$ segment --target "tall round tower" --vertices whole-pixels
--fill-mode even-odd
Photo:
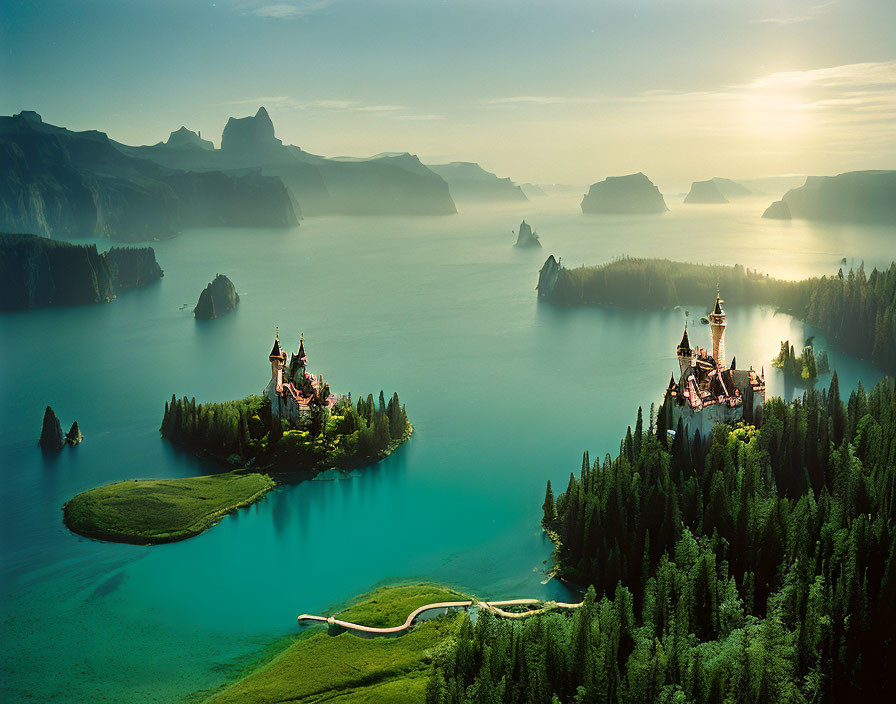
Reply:
[[[725,368],[726,364],[725,338],[726,320],[726,315],[721,305],[724,301],[720,297],[718,292],[713,311],[709,316],[713,342],[713,357],[719,368]]]
[[[275,389],[278,393],[282,390],[283,382],[283,373],[285,365],[286,356],[281,347],[279,341],[279,331],[277,327],[275,330],[275,340],[269,357],[272,367],[272,380]]]

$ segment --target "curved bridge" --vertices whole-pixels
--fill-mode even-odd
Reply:
[[[331,616],[327,617],[318,615],[302,614],[297,617],[298,623],[309,622],[317,622],[326,623],[331,626],[337,626],[363,633],[378,635],[394,635],[406,632],[420,615],[427,611],[439,609],[461,608],[468,609],[474,606],[481,609],[486,609],[500,617],[507,618],[524,618],[549,611],[556,608],[573,609],[580,607],[583,603],[546,602],[536,599],[516,599],[514,600],[492,601],[487,602],[470,600],[449,602],[438,602],[424,605],[411,612],[403,624],[391,627],[374,627],[341,620]],[[512,612],[506,611],[501,607],[520,606],[534,606],[532,605],[545,604],[541,608],[520,612]]]

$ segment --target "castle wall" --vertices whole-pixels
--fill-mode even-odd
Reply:
[[[707,406],[700,410],[695,411],[688,405],[672,404],[670,418],[669,430],[677,430],[679,418],[681,419],[685,431],[690,439],[698,430],[702,438],[707,439],[711,436],[713,428],[717,423],[736,422],[743,419],[743,406],[730,407],[726,404]]]

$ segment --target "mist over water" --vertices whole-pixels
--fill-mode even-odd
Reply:
[[[457,217],[308,218],[298,229],[199,229],[153,245],[166,277],[158,284],[124,293],[112,304],[0,314],[0,422],[4,510],[0,515],[0,599],[6,605],[2,630],[3,700],[166,701],[221,683],[238,659],[295,630],[296,614],[321,611],[385,581],[418,578],[446,581],[485,598],[568,597],[563,585],[542,582],[551,547],[538,526],[547,478],[559,494],[587,448],[593,458],[615,452],[638,407],[657,402],[677,363],[674,350],[681,334],[684,310],[640,312],[594,308],[561,309],[536,302],[537,271],[548,254],[560,255],[567,266],[602,263],[622,254],[748,266],[784,279],[836,273],[841,261],[883,266],[892,247],[894,228],[761,220],[765,198],[723,206],[685,206],[669,197],[670,212],[660,216],[581,216],[577,199],[541,199],[522,205],[462,207]],[[195,539],[169,545],[143,547],[94,542],[71,534],[62,526],[60,506],[78,492],[119,479],[192,476],[220,469],[173,447],[157,434],[165,401],[175,392],[205,403],[261,392],[270,375],[268,356],[275,324],[290,350],[304,331],[310,367],[324,374],[335,392],[399,394],[417,431],[408,444],[358,479],[284,486]],[[766,367],[769,395],[799,395],[770,364],[784,338],[798,343],[817,331],[770,308],[741,306],[728,299],[727,349],[740,366]],[[200,291],[218,273],[231,277],[241,297],[234,314],[198,323],[191,314]],[[36,448],[43,409],[52,404],[65,429],[76,419],[84,432],[84,444],[45,456]],[[860,381],[869,387],[882,376],[871,364],[828,349],[844,395]],[[524,216],[539,232],[544,249],[517,250],[512,233]],[[711,301],[692,301],[686,307],[697,320]],[[691,341],[709,344],[709,331],[697,323]]]

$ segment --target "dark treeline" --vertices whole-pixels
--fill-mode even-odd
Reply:
[[[520,622],[499,621],[482,614],[474,629],[466,624],[455,645],[438,657],[427,695],[427,702],[794,702],[882,700],[893,686],[896,661],[896,396],[891,382],[881,382],[868,394],[860,387],[842,404],[835,373],[829,391],[810,390],[791,404],[776,398],[767,402],[763,427],[717,425],[710,442],[690,441],[680,432],[671,442],[640,419],[622,442],[619,456],[591,464],[586,456],[579,476],[571,475],[567,490],[555,499],[548,483],[543,522],[557,544],[556,556],[561,576],[590,588],[583,607],[572,616],[556,614]]]
[[[387,402],[381,390],[377,404],[372,395],[359,399],[356,406],[346,399],[339,401],[331,410],[325,406],[316,406],[294,427],[285,420],[275,423],[272,416],[270,402],[261,396],[250,396],[242,400],[219,403],[197,404],[194,399],[172,397],[166,404],[160,431],[164,437],[208,456],[234,464],[253,459],[257,462],[294,469],[296,463],[324,461],[332,464],[349,463],[361,459],[373,459],[381,457],[397,442],[405,438],[410,430],[407,414],[396,393]]]
[[[862,267],[845,275],[841,271],[835,276],[808,279],[794,282],[775,279],[739,266],[701,265],[658,259],[622,258],[601,266],[570,269],[561,268],[555,285],[548,291],[538,291],[545,300],[558,305],[606,305],[636,308],[664,308],[680,304],[711,303],[719,289],[727,300],[739,304],[770,304],[821,329],[833,344],[852,354],[871,359],[886,370],[896,370],[896,261],[883,271],[874,270],[867,277]]]

